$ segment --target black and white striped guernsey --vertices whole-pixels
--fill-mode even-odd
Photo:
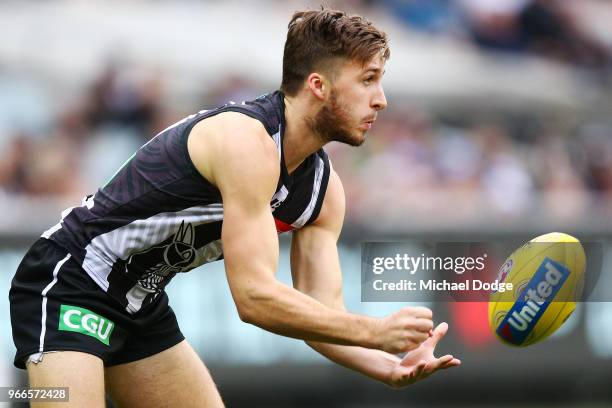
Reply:
[[[223,209],[220,191],[199,174],[188,156],[187,139],[190,131],[197,122],[222,112],[240,112],[260,121],[276,144],[279,152],[280,177],[270,205],[279,233],[300,228],[314,221],[320,212],[330,173],[330,164],[326,154],[322,149],[308,157],[290,176],[287,171],[283,156],[284,112],[283,94],[279,91],[239,104],[231,102],[217,109],[200,111],[167,128],[139,149],[123,166],[104,187],[84,199],[82,205],[65,210],[59,223],[41,235],[52,240],[65,248],[100,287],[124,306],[129,313],[135,313],[151,302],[177,273],[186,272],[200,265],[224,258],[221,232]]]

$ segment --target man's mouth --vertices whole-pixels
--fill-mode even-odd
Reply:
[[[375,121],[376,119],[376,117],[371,117],[369,118],[368,118],[363,122],[364,126],[366,129],[370,129]]]

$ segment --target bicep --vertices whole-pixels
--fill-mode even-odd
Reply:
[[[224,219],[222,229],[222,237],[226,274],[233,294],[238,297],[240,292],[245,291],[245,295],[254,288],[255,283],[263,283],[267,280],[274,279],[274,273],[277,267],[278,257],[278,238],[269,206],[259,208],[255,205],[246,203],[241,199],[224,199]]]
[[[239,301],[242,295],[248,296],[256,289],[256,285],[261,285],[274,279],[278,258],[278,239],[273,219],[269,205],[269,200],[273,193],[267,181],[270,176],[262,175],[256,170],[243,169],[243,173],[234,177],[222,176],[217,177],[223,200],[224,218],[222,229],[222,240],[223,244],[226,274],[233,294]]]
[[[338,176],[332,171],[321,213],[318,218],[313,224],[295,232],[292,239],[291,254],[291,266],[293,282],[295,288],[329,306],[338,309],[344,309],[344,305],[342,293],[342,277],[337,244],[342,226],[344,214],[344,193]]]
[[[189,139],[189,152],[196,167],[201,173],[219,189],[222,198],[224,217],[222,228],[222,239],[226,273],[233,294],[239,296],[253,288],[254,281],[262,283],[267,279],[273,279],[278,257],[278,241],[269,203],[276,187],[279,171],[277,151],[275,145],[259,122],[245,116],[236,113],[219,115],[193,131]]]

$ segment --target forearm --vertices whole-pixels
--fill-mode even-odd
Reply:
[[[384,351],[352,346],[347,346],[317,342],[306,342],[310,347],[332,361],[350,369],[354,370],[374,379],[389,385],[391,380],[390,375],[394,367],[401,361],[398,357]]]
[[[244,321],[278,334],[304,340],[376,348],[374,339],[378,338],[374,332],[377,319],[371,317],[354,314],[331,308],[312,298],[277,281],[264,285],[258,285],[256,293],[249,294],[246,301],[242,301],[239,310]]]

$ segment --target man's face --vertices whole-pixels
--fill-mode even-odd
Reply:
[[[384,71],[384,62],[382,58],[376,57],[364,65],[356,62],[348,61],[339,67],[335,77],[332,82],[330,94],[317,114],[314,119],[315,130],[326,142],[337,141],[354,146],[359,146],[364,142],[366,133],[371,127],[376,118],[377,112],[385,108],[387,104],[381,82]]]

